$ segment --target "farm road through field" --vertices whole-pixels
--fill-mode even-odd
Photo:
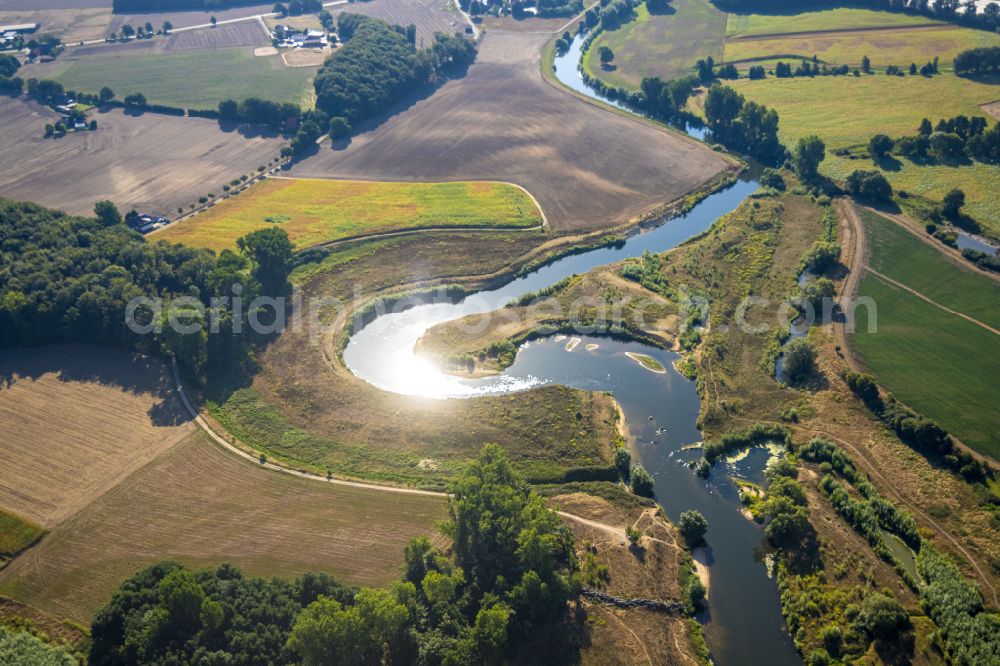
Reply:
[[[731,165],[724,157],[683,136],[615,114],[581,100],[543,80],[540,69],[541,49],[550,34],[494,32],[484,35],[477,60],[464,77],[449,81],[429,96],[399,110],[377,126],[361,133],[345,148],[334,149],[325,143],[316,154],[294,166],[293,176],[433,182],[452,180],[500,180],[516,183],[536,196],[554,230],[603,228],[649,213],[693,190]]]

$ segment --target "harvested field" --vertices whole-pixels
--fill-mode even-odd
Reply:
[[[36,6],[32,3],[18,2],[4,3],[0,2],[0,24],[29,23],[33,22],[41,24],[40,33],[57,35],[66,45],[88,40],[101,39],[108,34],[108,26],[112,19],[109,1],[106,7],[50,8]]]
[[[0,587],[5,593],[47,611],[86,623],[125,578],[155,562],[169,558],[196,567],[232,561],[250,574],[292,576],[312,571],[326,571],[348,583],[378,585],[397,577],[405,545],[412,537],[435,534],[434,522],[445,518],[445,502],[439,497],[405,495],[318,483],[262,469],[219,450],[199,431],[167,453],[133,475],[49,535],[43,542],[13,562],[0,575]]]
[[[282,17],[278,15],[271,15],[263,18],[264,23],[271,29],[280,24],[291,27],[297,30],[303,30],[312,29],[321,30],[323,27],[316,14],[306,14],[298,16],[288,16]],[[344,9],[337,7],[332,7],[328,9],[334,17]]]
[[[35,9],[69,9],[102,8],[110,10],[112,6],[112,0],[0,0],[0,9],[20,10]]]
[[[281,179],[268,179],[238,196],[221,202],[204,213],[165,228],[156,238],[219,250],[235,249],[238,238],[256,229],[277,226],[285,230],[296,247],[301,248],[341,238],[419,227],[536,227],[543,223],[540,214],[528,195],[516,187],[498,183],[446,183],[440,184],[390,183],[326,180]]]
[[[222,184],[247,173],[277,157],[284,142],[281,136],[248,136],[235,131],[223,132],[214,120],[176,117],[148,113],[136,116],[117,110],[91,115],[100,124],[97,131],[69,135],[61,139],[43,139],[44,123],[55,122],[56,114],[32,102],[4,97],[0,99],[0,117],[4,117],[4,131],[0,136],[0,154],[19,157],[6,160],[0,167],[0,195],[32,201],[75,214],[90,214],[97,200],[110,199],[126,210],[133,208],[163,215],[175,216],[178,207],[186,207],[211,190],[220,191]]]
[[[733,38],[820,31],[868,29],[873,28],[903,27],[940,24],[924,16],[893,12],[841,7],[793,14],[729,14],[726,37]]]
[[[440,32],[448,34],[464,31],[467,24],[450,0],[373,0],[369,2],[355,2],[348,5],[328,8],[334,16],[344,13],[362,14],[382,19],[392,25],[407,26],[413,23],[417,28],[417,47],[428,47],[433,44],[434,34]]]
[[[171,558],[196,567],[231,561],[258,575],[290,575],[323,570],[352,583],[381,584],[396,576],[405,543],[413,536],[434,533],[433,522],[444,517],[444,502],[438,497],[406,495],[327,484],[265,470],[220,450],[189,421],[179,405],[168,373],[161,362],[101,348],[68,346],[3,352],[0,361],[5,385],[0,391],[0,425],[9,436],[0,441],[0,454],[6,462],[0,505],[54,526],[42,542],[10,563],[0,576],[3,593],[47,611],[85,623],[123,579],[155,561]]]
[[[197,11],[178,11],[150,12],[138,14],[115,14],[109,29],[118,33],[123,25],[128,24],[135,26],[150,22],[158,29],[164,21],[171,21],[175,29],[192,26],[209,25],[211,16],[215,16],[219,22],[271,13],[274,3],[258,4],[203,12]]]
[[[376,127],[360,133],[345,149],[333,150],[328,145],[292,169],[295,176],[412,181],[474,180],[501,180],[520,184],[536,196],[551,225],[557,230],[607,227],[649,212],[693,190],[729,166],[726,159],[685,137],[604,111],[544,82],[540,70],[540,51],[547,35],[510,33],[495,33],[484,36],[477,61],[464,78],[449,81],[432,95],[400,110]]]
[[[5,434],[0,445],[5,470],[0,487],[0,506],[48,528],[56,525],[120,482],[121,478],[142,466],[189,435],[193,429],[179,403],[166,392],[171,383],[165,367],[158,361],[131,356],[125,353],[89,347],[67,346],[0,352],[0,423]]]
[[[511,16],[496,17],[489,15],[484,17],[480,28],[486,31],[525,32],[546,32],[555,33],[566,29],[567,24],[573,21],[574,17],[539,18],[528,16],[519,20]]]

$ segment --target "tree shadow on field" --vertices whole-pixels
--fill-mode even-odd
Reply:
[[[902,162],[891,155],[886,155],[879,158],[873,158],[873,163],[879,168],[884,171],[891,172],[897,172],[901,170],[903,166]]]
[[[36,381],[46,375],[55,374],[60,382],[96,384],[137,396],[150,396],[159,399],[149,408],[148,413],[152,424],[161,427],[175,426],[190,421],[191,417],[178,398],[172,374],[166,361],[159,357],[130,352],[115,348],[81,344],[59,344],[29,348],[22,347],[0,351],[0,393],[20,381]]]
[[[592,623],[586,610],[580,601],[575,601],[569,608],[564,619],[547,627],[539,627],[537,631],[532,632],[533,638],[521,642],[511,662],[515,664],[533,666],[573,666],[581,663],[581,651],[591,646],[590,628]]]
[[[459,67],[452,67],[447,70],[448,77],[443,77],[437,81],[423,86],[381,113],[353,125],[352,130],[352,138],[374,130],[394,117],[405,113],[420,102],[429,98],[450,81],[462,78],[467,75],[472,64]],[[346,150],[353,142],[351,137],[331,142],[331,149],[338,151]]]
[[[668,16],[676,14],[677,10],[672,5],[666,4],[661,6],[656,3],[647,3],[647,7],[648,11],[651,16]]]

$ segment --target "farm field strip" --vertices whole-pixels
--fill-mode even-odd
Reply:
[[[549,34],[495,32],[484,35],[478,58],[464,77],[448,81],[430,97],[413,102],[372,129],[362,129],[343,150],[324,149],[295,165],[291,173],[296,176],[428,182],[456,180],[492,180],[516,183],[534,194],[554,230],[610,227],[651,212],[688,193],[732,165],[725,158],[684,137],[616,115],[567,94],[543,80],[540,70],[540,51]],[[442,153],[442,146],[449,146],[447,156]]]
[[[143,93],[149,102],[186,108],[215,109],[222,100],[259,96],[279,102],[301,103],[307,95],[315,68],[288,68],[279,56],[255,57],[250,47],[180,49],[159,53],[146,49],[139,51],[121,49],[80,57],[69,54],[53,63],[29,70],[60,82],[66,89],[95,93],[105,86],[110,86],[120,97],[137,92]]]
[[[893,12],[848,8],[837,8],[786,15],[780,14],[729,14],[727,26],[727,38],[750,38],[767,34],[785,34],[823,31],[937,25],[942,24],[926,17]]]
[[[1000,283],[971,270],[962,270],[946,260],[939,251],[915,237],[896,222],[863,208],[860,213],[866,233],[869,256],[867,260],[869,268],[903,284],[934,301],[961,312],[993,328],[1000,328]]]
[[[0,372],[5,380],[0,390],[0,419],[5,435],[0,442],[0,456],[4,461],[4,474],[0,486],[0,506],[47,528],[57,524],[129,474],[190,434],[193,429],[179,401],[161,397],[172,382],[162,363],[107,350],[75,346],[65,346],[34,350],[0,351]]]
[[[43,139],[44,126],[57,120],[57,114],[30,101],[0,97],[0,115],[5,121],[5,131],[0,134],[0,154],[19,157],[0,163],[0,195],[23,200],[29,200],[74,214],[92,214],[94,202],[109,198],[125,211],[134,208],[147,213],[171,216],[211,192],[222,192],[222,185],[277,158],[284,141],[279,135],[265,136],[222,131],[216,121],[189,117],[174,117],[157,114],[128,115],[117,109],[93,115],[100,125],[97,131],[69,135],[59,139]]]
[[[879,383],[905,403],[938,422],[973,449],[996,458],[1000,455],[1000,415],[993,407],[996,391],[994,378],[1000,370],[1000,334],[995,326],[1000,322],[1000,288],[992,279],[960,268],[895,223],[868,211],[861,211],[872,266],[861,279],[859,295],[873,298],[877,308],[877,332],[868,332],[868,311],[859,311],[856,333],[849,338],[864,366],[875,375]]]
[[[296,247],[301,248],[346,238],[379,234],[411,228],[538,228],[542,223],[542,215],[529,194],[513,185],[484,182],[432,183],[389,183],[383,182],[272,178],[216,205],[205,212],[170,226],[156,234],[157,238],[218,250],[235,247],[237,238],[255,229],[277,226],[285,230]]]
[[[49,473],[38,481],[50,490],[76,489],[74,509],[50,521],[50,535],[0,571],[0,592],[85,624],[124,578],[162,559],[176,559],[193,566],[211,566],[229,560],[258,575],[291,575],[324,570],[352,584],[381,584],[395,577],[405,544],[414,536],[435,534],[434,523],[446,514],[441,496],[402,488],[399,493],[363,484],[308,482],[295,473],[279,474],[231,454],[209,441],[179,400],[174,379],[161,361],[131,356],[125,352],[80,346],[65,346],[1,354],[0,367],[9,383],[2,390],[0,425],[17,436],[2,440],[4,461],[19,450],[38,460],[39,470],[22,469],[17,455],[0,491],[0,510],[17,504],[17,496],[37,495],[36,506],[46,498],[28,481],[44,467]],[[126,464],[127,447],[142,451],[142,464]],[[106,475],[108,483],[99,486],[86,482],[96,468]],[[147,431],[157,433],[152,442],[141,439]],[[177,425],[155,426],[160,420]]]

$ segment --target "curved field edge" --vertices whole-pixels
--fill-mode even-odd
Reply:
[[[448,227],[477,229],[498,228],[524,229],[543,226],[544,215],[529,191],[513,184],[479,181],[438,183],[410,183],[324,179],[270,178],[211,207],[205,212],[169,226],[155,234],[155,238],[216,250],[234,249],[238,238],[252,231],[273,226],[284,229],[297,249],[363,236],[389,233],[398,231]]]

